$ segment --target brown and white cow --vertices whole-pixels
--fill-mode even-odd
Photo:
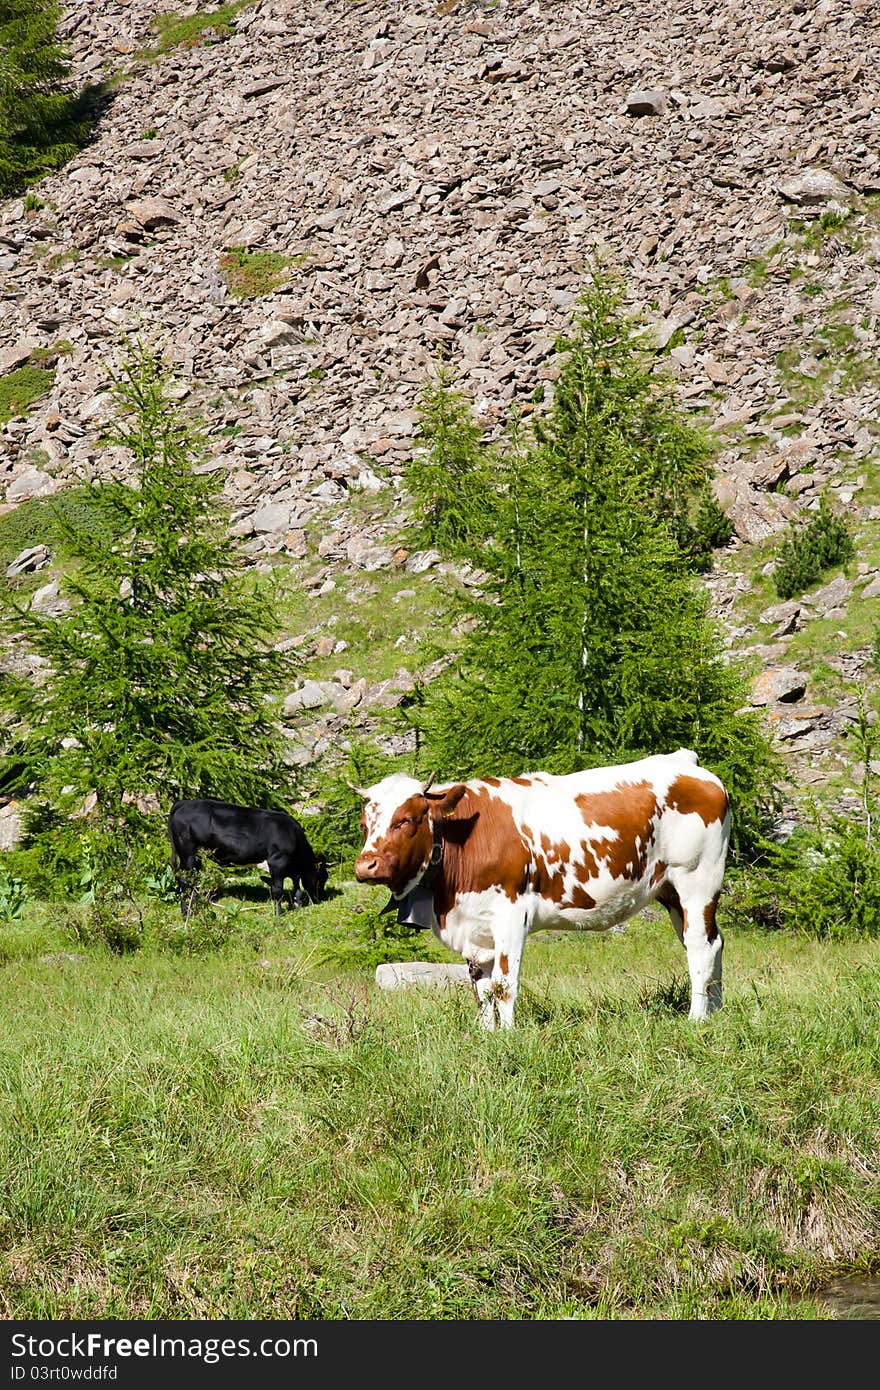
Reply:
[[[366,841],[354,867],[359,882],[387,885],[398,904],[399,919],[432,928],[442,942],[468,960],[484,1028],[512,1027],[524,943],[530,932],[546,928],[605,930],[632,917],[655,899],[664,905],[686,950],[691,986],[690,1019],[703,1020],[722,1005],[722,936],[716,923],[716,907],[723,879],[730,832],[729,800],[720,779],[699,765],[695,753],[681,749],[627,764],[557,776],[539,772],[511,778],[488,777],[439,786],[395,773],[367,789],[354,788],[364,799],[362,823]]]

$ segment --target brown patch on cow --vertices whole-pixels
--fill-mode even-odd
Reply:
[[[653,871],[650,882],[650,887],[652,888],[662,881],[668,867],[666,863],[658,860]],[[663,898],[658,895],[661,901]]]
[[[393,892],[398,891],[417,874],[430,855],[433,844],[433,835],[427,809],[427,803],[421,793],[410,797],[396,808],[387,834],[375,840],[368,855],[365,850],[360,857],[371,857],[378,861],[383,871],[383,876],[372,881],[387,883]]]
[[[692,776],[681,774],[673,782],[668,789],[665,800],[665,805],[683,814],[698,814],[706,826],[723,821],[728,809],[728,797],[726,792],[714,782]]]
[[[509,971],[509,962],[508,957],[505,953],[501,953],[499,957],[499,964],[500,970],[503,975],[507,975]]]
[[[590,910],[596,906],[596,901],[585,889],[580,882],[577,882],[566,896],[566,904],[574,908]]]
[[[443,867],[435,888],[435,907],[441,926],[456,900],[457,894],[464,891],[481,892],[496,887],[514,903],[528,885],[530,856],[515,823],[511,807],[478,784],[468,786],[453,814],[442,822],[445,849]]]
[[[501,780],[496,777],[488,776],[481,779],[480,780],[487,785],[493,787],[499,787],[501,784]]]
[[[587,827],[594,825],[611,828],[617,831],[617,838],[611,839],[590,836],[585,865],[578,869],[577,878],[582,883],[586,883],[597,874],[599,862],[606,867],[613,878],[641,879],[646,871],[648,851],[653,841],[654,822],[659,810],[655,792],[649,782],[626,784],[607,792],[581,794],[574,798]]]
[[[677,934],[681,935],[684,925],[684,915],[680,899],[677,891],[671,883],[665,882],[655,898],[668,910]]]
[[[712,899],[704,908],[704,923],[708,942],[713,942],[717,937],[719,933],[716,918],[717,905],[720,897],[720,893],[716,893]]]
[[[533,779],[525,776],[518,776],[508,779],[517,785],[524,786],[531,786],[533,783]]]

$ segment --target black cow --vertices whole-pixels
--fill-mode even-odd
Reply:
[[[168,829],[171,842],[171,865],[177,879],[182,913],[186,916],[193,886],[192,875],[198,869],[200,851],[207,851],[220,866],[268,863],[271,882],[271,893],[277,915],[281,913],[285,879],[291,878],[295,905],[302,903],[300,881],[309,898],[316,903],[324,898],[328,872],[325,858],[314,853],[300,824],[290,816],[280,811],[249,808],[213,799],[177,800],[171,807],[168,819]]]

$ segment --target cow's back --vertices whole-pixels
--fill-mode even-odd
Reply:
[[[626,764],[557,775],[538,772],[511,778],[473,779],[443,833],[447,844],[460,840],[459,853],[453,857],[443,916],[466,894],[481,895],[495,891],[523,903],[533,926],[589,927],[600,930],[637,912],[656,897],[671,866],[692,864],[705,855],[723,862],[729,830],[727,796],[719,779],[698,764],[695,753],[684,749]]]

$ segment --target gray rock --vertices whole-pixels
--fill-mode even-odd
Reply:
[[[818,590],[810,594],[810,601],[824,615],[843,606],[848,600],[855,585],[844,576],[840,575],[829,583]]]
[[[466,963],[461,964],[407,961],[396,963],[384,963],[377,966],[375,974],[376,984],[384,990],[419,988],[446,989],[460,987],[472,988],[469,968]]]
[[[442,556],[440,552],[434,549],[429,549],[415,552],[408,557],[404,565],[404,569],[408,573],[416,574],[423,573],[441,562]]]
[[[25,337],[20,339],[14,344],[0,352],[0,374],[6,374],[25,364],[29,359],[33,352],[41,346],[40,341],[32,337]]]
[[[289,530],[291,525],[291,508],[289,504],[277,503],[271,503],[255,511],[250,518],[251,529],[258,532],[278,534]]]
[[[127,210],[133,218],[147,230],[151,230],[160,225],[178,223],[182,217],[166,199],[159,197],[151,197],[127,205]]]
[[[753,706],[764,706],[776,702],[793,703],[804,697],[808,679],[805,674],[791,667],[784,667],[764,671],[753,682],[750,701]]]
[[[861,591],[861,598],[870,599],[880,597],[880,572],[877,572],[869,581]]]
[[[394,553],[392,549],[361,537],[353,537],[347,544],[346,551],[349,562],[364,571],[369,572],[391,567],[393,563]]]
[[[321,683],[307,680],[300,687],[285,698],[283,708],[286,717],[305,709],[317,709],[327,704],[328,700]]]
[[[808,169],[797,175],[782,181],[778,185],[778,190],[786,200],[799,205],[810,205],[821,204],[831,200],[844,204],[851,203],[856,195],[843,182],[830,172],[819,169]]]
[[[49,561],[51,553],[48,546],[41,544],[22,551],[9,565],[6,571],[7,577],[11,578],[24,573],[35,572],[44,567]]]
[[[36,468],[28,468],[11,483],[6,492],[6,501],[10,503],[18,503],[37,497],[47,495],[55,491],[59,485],[50,475]]]
[[[631,115],[663,115],[666,109],[666,93],[661,90],[633,90],[626,96],[626,112]]]
[[[57,614],[68,610],[70,606],[68,600],[59,596],[59,580],[55,579],[36,590],[31,597],[30,606],[31,611],[49,614]]]

